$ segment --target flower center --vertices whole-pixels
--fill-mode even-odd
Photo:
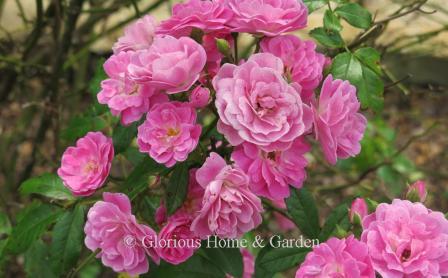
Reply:
[[[84,173],[89,173],[94,171],[98,169],[99,167],[98,163],[95,162],[91,160],[92,161],[90,161],[84,165],[84,170],[83,168]]]
[[[404,262],[408,260],[410,258],[411,254],[411,250],[407,249],[406,249],[402,252],[401,257],[401,261]]]
[[[171,137],[176,136],[180,133],[180,130],[177,128],[168,128],[167,131],[167,136]]]
[[[267,154],[267,158],[271,160],[275,161],[276,157],[276,152],[272,151],[274,152],[270,152]]]

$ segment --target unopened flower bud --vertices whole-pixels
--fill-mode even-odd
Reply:
[[[368,208],[367,204],[365,200],[361,198],[356,198],[353,202],[350,209],[349,213],[350,221],[354,224],[361,226],[362,220],[368,213]]]
[[[425,182],[419,180],[409,186],[406,195],[406,199],[407,199],[413,202],[423,202],[425,201],[427,196],[427,192]]]
[[[198,86],[190,93],[189,100],[191,105],[196,108],[202,108],[206,106],[209,102],[210,98],[210,93],[209,89],[199,86]]]

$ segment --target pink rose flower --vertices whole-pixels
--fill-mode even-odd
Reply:
[[[198,86],[190,93],[189,98],[189,102],[193,107],[198,108],[202,108],[208,105],[208,104],[210,100],[210,90],[207,88],[203,88],[205,87]]]
[[[242,278],[252,278],[255,271],[255,260],[253,255],[247,249],[243,248],[241,248],[240,251],[242,255],[243,259],[243,274]]]
[[[220,119],[217,126],[219,132],[223,133],[227,140],[234,146],[247,142],[260,146],[265,151],[271,151],[288,148],[296,138],[306,133],[311,126],[312,116],[311,109],[300,100],[300,86],[294,83],[289,85],[282,76],[284,67],[280,59],[268,53],[253,54],[248,61],[238,66],[230,64],[224,64],[213,81],[213,85],[216,91],[216,106]]]
[[[91,195],[99,188],[103,185],[109,174],[114,154],[112,139],[105,136],[100,132],[89,132],[84,137],[77,140],[75,147],[68,147],[64,152],[61,161],[61,165],[57,172],[66,187],[76,196],[87,196]]]
[[[323,70],[327,63],[326,57],[322,54],[316,52],[316,44],[312,41],[303,41],[293,35],[285,35],[271,38],[264,38],[261,43],[261,51],[263,52],[270,53],[282,59],[286,70],[285,75],[293,82],[297,82],[302,88],[301,96],[303,101],[307,103],[311,101],[314,91],[319,85],[323,77]]]
[[[356,198],[352,203],[349,213],[349,217],[351,222],[353,223],[357,222],[359,226],[362,221],[363,218],[368,215],[368,207],[366,201],[362,198]]]
[[[427,195],[427,191],[425,182],[419,180],[414,183],[408,187],[408,191],[406,193],[406,199],[416,202],[425,202]]]
[[[170,218],[166,225],[162,228],[158,235],[159,242],[170,242],[169,245],[156,248],[158,255],[164,260],[175,265],[182,263],[192,256],[196,250],[200,247],[200,240],[190,229],[191,223],[191,219],[190,215],[183,213],[177,213]]]
[[[154,217],[155,217],[155,223],[159,226],[163,226],[166,222],[168,217],[167,216],[167,209],[164,203],[163,199],[162,199],[159,207],[156,209]]]
[[[305,261],[302,263],[295,276],[297,278],[302,278],[323,277],[321,278],[334,277],[367,278],[375,278],[375,273],[372,264],[371,259],[369,258],[367,245],[357,240],[352,235],[345,239],[331,238],[326,242],[320,244],[312,249],[314,250],[307,254]]]
[[[196,179],[201,186],[205,189],[201,210],[194,220],[191,226],[191,230],[202,239],[210,235],[216,235],[223,238],[236,238],[253,229],[259,225],[262,220],[261,215],[262,209],[261,200],[252,193],[249,189],[249,179],[243,171],[237,168],[227,165],[224,159],[215,153],[211,153],[201,168],[197,170]]]
[[[273,215],[275,219],[280,230],[284,231],[285,232],[292,230],[296,228],[296,225],[288,218],[281,214],[277,212],[273,212]],[[285,202],[283,198],[279,200],[273,200],[272,203],[276,206],[281,209],[286,209],[287,207]]]
[[[121,121],[123,125],[128,125],[133,122],[138,121],[144,113],[148,112],[151,106],[155,103],[164,102],[168,101],[168,97],[164,94],[155,91],[152,87],[145,85],[140,85],[131,80],[128,73],[127,68],[130,62],[131,52],[121,52],[112,56],[104,63],[104,69],[109,78],[101,82],[101,90],[98,95],[98,102],[102,104],[107,104],[114,116],[121,116]]]
[[[229,27],[226,25],[233,15],[231,11],[224,5],[220,3],[220,0],[205,1],[199,0],[189,0],[188,2],[175,4],[172,10],[172,15],[168,20],[162,21],[157,30],[157,34],[167,34],[176,37],[189,36],[194,28],[199,29],[206,33],[215,32],[220,32],[229,30]]]
[[[428,209],[421,203],[415,203],[405,200],[394,199],[392,204],[381,203],[377,208],[375,212],[365,217],[363,221],[363,232],[361,237],[362,241],[366,243],[369,249],[369,253],[375,270],[380,273],[382,277],[394,278],[413,277],[417,278],[432,277],[442,277],[448,275],[448,221],[441,212],[435,212]]]
[[[109,193],[105,192],[103,195],[103,201],[96,202],[90,209],[87,216],[87,221],[84,229],[86,236],[85,241],[86,247],[93,251],[100,249],[100,253],[96,256],[101,259],[103,264],[110,267],[116,272],[126,272],[130,275],[134,276],[148,272],[149,266],[146,254],[150,256],[153,261],[158,264],[160,259],[154,248],[145,248],[142,242],[148,238],[156,239],[156,234],[150,227],[137,223],[135,216],[131,212],[131,203],[126,195],[119,193]]]
[[[140,83],[148,84],[158,89],[163,90],[170,94],[186,91],[198,80],[200,73],[205,65],[207,58],[204,48],[192,39],[187,37],[182,37],[178,39],[168,36],[157,36],[149,50],[141,51],[134,53],[131,59],[131,63],[128,68],[131,77],[135,82]]]
[[[233,27],[232,32],[246,32],[256,34],[261,34],[272,37],[277,36],[283,33],[290,32],[305,28],[307,24],[308,10],[301,0],[228,0],[228,5],[235,15],[229,24]]]
[[[306,179],[306,173],[305,168],[308,162],[304,156],[310,149],[310,146],[300,137],[295,140],[289,148],[283,150],[267,152],[250,143],[244,143],[236,147],[232,154],[232,158],[235,162],[237,166],[241,168],[249,177],[251,190],[256,194],[274,200],[282,199],[290,196],[290,191],[289,184],[297,188],[301,188],[304,180]]]
[[[201,132],[201,125],[196,124],[196,110],[187,103],[175,102],[158,103],[150,110],[144,123],[138,127],[137,141],[139,146],[140,152],[147,153],[158,163],[164,164],[168,167],[172,167],[177,161],[185,161],[190,153],[195,149],[198,143]]]
[[[358,112],[361,107],[356,95],[356,88],[347,81],[334,79],[330,74],[325,80],[322,87],[318,105],[314,105],[313,109],[314,115],[314,129],[316,137],[319,141],[323,150],[326,159],[330,164],[335,164],[338,158],[344,159],[359,154],[361,147],[360,142],[363,137],[367,122],[364,116]]]
[[[146,15],[127,26],[124,31],[124,35],[119,38],[117,42],[113,46],[113,50],[115,54],[124,51],[136,51],[141,50],[148,49],[151,45],[155,36],[156,22],[152,16]]]

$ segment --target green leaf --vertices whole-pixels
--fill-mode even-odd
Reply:
[[[358,96],[363,107],[365,108],[369,107],[378,112],[382,109],[384,100],[383,99],[383,95],[384,85],[379,75],[368,66],[362,63],[354,54],[347,52],[338,55],[334,58],[332,66],[330,70],[334,78],[345,80],[347,80],[352,84],[357,87]]]
[[[27,272],[27,277],[46,278],[50,278],[57,277],[52,271],[51,267],[48,267],[52,262],[50,258],[49,247],[45,243],[40,240],[36,240],[32,245],[25,254],[25,263],[24,267],[26,274]]]
[[[367,66],[374,71],[379,75],[383,74],[382,73],[380,65],[380,61],[381,57],[380,53],[375,49],[370,47],[366,47],[364,48],[360,48],[355,51],[355,55],[363,64]]]
[[[310,36],[317,40],[319,43],[326,47],[331,48],[340,48],[344,47],[345,44],[339,32],[332,30],[325,30],[325,28],[321,27],[313,29],[309,32]]]
[[[60,135],[63,140],[70,141],[74,141],[81,137],[85,135],[90,131],[99,131],[105,128],[107,124],[104,119],[98,116],[92,117],[87,116],[83,117],[76,117],[70,120],[67,128],[61,131]]]
[[[224,39],[217,38],[216,41],[216,45],[220,53],[224,55],[225,57],[229,57],[231,55],[231,51],[230,46],[228,41]]]
[[[149,177],[153,176],[166,169],[163,165],[159,164],[152,159],[147,155],[134,169],[131,173],[127,179],[124,184],[127,194],[132,201],[135,197],[139,194],[146,189],[149,183]]]
[[[364,8],[356,3],[347,3],[340,6],[334,12],[343,18],[350,24],[355,27],[359,28],[366,29],[370,27],[372,22],[372,17],[369,11]]]
[[[238,248],[205,248],[206,243],[202,243],[203,249],[202,247],[198,254],[202,254],[209,260],[225,273],[230,274],[235,277],[241,277],[243,273],[243,259],[241,253]]]
[[[128,147],[124,153],[123,153],[127,160],[133,164],[135,166],[141,163],[147,155],[148,154],[142,153],[141,153],[137,147],[131,146],[129,147]]]
[[[38,177],[31,178],[22,183],[19,190],[21,194],[26,195],[33,194],[37,194],[45,196],[50,198],[62,200],[74,200],[75,198],[67,188],[63,184],[62,180],[55,174],[46,173]]]
[[[160,196],[154,195],[150,195],[152,196],[144,196],[141,201],[137,201],[138,207],[138,212],[141,218],[147,222],[150,226],[155,227],[158,225],[155,221],[155,214],[157,209],[160,205]]]
[[[5,235],[9,235],[11,232],[11,224],[7,214],[3,212],[0,211],[0,238],[2,238],[4,234]]]
[[[328,0],[303,0],[304,4],[306,5],[308,9],[308,13],[310,14],[314,11],[321,8],[322,7],[328,3]]]
[[[13,229],[6,248],[9,251],[16,254],[20,253],[28,249],[32,243],[36,240],[45,232],[49,225],[55,222],[59,218],[62,213],[60,209],[56,209],[50,205],[44,204],[34,203],[25,209],[23,213],[18,218],[19,222]]]
[[[326,241],[329,237],[333,235],[338,231],[338,227],[347,230],[350,225],[348,214],[348,209],[349,209],[347,204],[343,203],[334,209],[327,218],[319,236],[320,243]]]
[[[106,105],[102,105],[98,103],[97,96],[101,89],[101,82],[106,79],[107,79],[107,76],[104,70],[103,65],[105,61],[105,59],[99,59],[93,77],[90,82],[89,85],[89,90],[91,94],[93,101],[94,104],[92,109],[93,111],[93,115],[99,115],[105,113],[108,109]]]
[[[342,30],[342,26],[339,19],[332,11],[328,10],[325,11],[324,20],[324,25],[325,29],[334,30],[338,32]]]
[[[316,238],[319,236],[320,230],[318,210],[315,203],[314,199],[312,195],[309,191],[304,188],[300,189],[291,188],[291,193],[290,197],[285,200],[286,202],[289,214],[292,216],[293,220],[299,228],[304,235],[310,238]]]
[[[117,125],[114,129],[112,139],[113,137],[113,141],[115,154],[119,154],[120,153],[125,152],[132,142],[132,140],[136,137],[137,133],[137,127],[139,123],[135,122],[130,125],[125,127],[120,124]]]
[[[188,188],[189,174],[188,163],[184,162],[175,166],[167,187],[166,201],[167,211],[169,215],[173,214],[183,203],[185,199],[187,192]]]
[[[180,278],[178,277],[187,278],[224,278],[226,274],[212,262],[207,258],[196,253],[190,258],[185,262],[178,265],[173,265],[169,264],[164,261],[161,261],[160,265],[151,264],[149,273],[141,276],[142,277],[157,278],[155,277],[172,278]]]
[[[276,273],[284,271],[294,267],[297,268],[304,260],[306,256],[311,250],[311,248],[273,248],[269,245],[268,245],[262,249],[256,259],[255,266],[255,277],[272,277]]]
[[[65,212],[56,224],[53,230],[53,237],[51,247],[51,252],[53,269],[55,273],[60,274],[66,273],[68,271],[76,264],[82,249],[83,244],[84,232],[83,228],[85,223],[84,218],[86,208],[80,205],[76,205],[73,211]]]

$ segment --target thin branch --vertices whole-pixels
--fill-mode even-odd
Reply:
[[[369,168],[363,172],[354,180],[344,184],[336,185],[329,185],[318,187],[317,191],[321,193],[336,191],[341,190],[357,185],[367,177],[370,173],[374,172],[383,166],[392,164],[393,160],[397,157],[408,148],[411,144],[425,136],[433,130],[439,123],[436,122],[423,132],[419,134],[413,136],[409,138],[407,142],[401,147],[391,156],[385,159],[381,162]]]

